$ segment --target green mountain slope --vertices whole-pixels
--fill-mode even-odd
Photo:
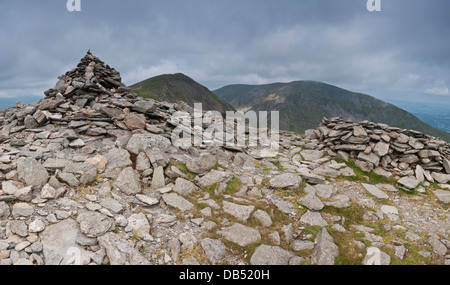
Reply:
[[[224,113],[224,112],[234,110],[232,106],[222,100],[209,90],[184,74],[179,73],[175,74],[167,74],[154,77],[148,79],[130,86],[131,89],[139,95],[145,98],[152,98],[159,101],[165,101],[175,103],[178,101],[183,101],[193,107],[193,103],[203,103],[203,110],[215,110]]]
[[[358,122],[364,120],[386,124],[397,127],[416,130],[450,141],[450,133],[429,126],[410,113],[393,105],[380,100],[368,95],[353,92],[324,83],[312,81],[297,81],[289,83],[278,83],[262,85],[229,85],[214,91],[215,94],[232,105],[238,110],[271,111],[280,111],[280,128],[295,131],[302,131],[312,128],[316,128],[321,121],[323,117],[333,117],[338,116]]]

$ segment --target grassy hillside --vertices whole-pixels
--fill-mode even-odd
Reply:
[[[450,141],[450,133],[434,128],[423,122],[410,113],[393,105],[380,100],[368,95],[353,92],[324,83],[312,81],[297,81],[289,83],[278,83],[263,85],[230,85],[219,89],[213,92],[237,109],[260,111],[280,111],[280,128],[295,131],[303,131],[310,128],[316,128],[323,117],[333,117],[338,116],[355,121],[367,120],[380,123],[384,123],[392,126],[420,131]]]
[[[183,101],[187,103],[191,106],[195,103],[203,103],[203,110],[216,110],[222,113],[234,109],[233,107],[218,97],[209,90],[184,74],[178,73],[176,74],[167,74],[153,77],[135,84],[131,86],[131,89],[139,95],[145,98],[152,98],[159,101],[165,101],[174,103],[178,101]]]

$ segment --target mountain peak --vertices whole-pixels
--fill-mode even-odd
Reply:
[[[194,103],[202,103],[205,110],[215,110],[221,113],[235,109],[233,107],[219,98],[207,88],[188,76],[182,73],[177,73],[173,74],[165,74],[156,76],[137,83],[129,87],[141,97],[150,98],[160,101],[165,101],[175,103],[180,101],[185,102],[192,107]]]

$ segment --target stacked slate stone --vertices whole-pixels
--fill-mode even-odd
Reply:
[[[393,175],[401,178],[398,185],[408,189],[413,189],[425,179],[431,182],[446,183],[450,181],[450,144],[440,139],[417,131],[391,127],[385,124],[366,121],[355,123],[349,120],[343,120],[340,116],[331,119],[323,118],[321,125],[315,130],[310,130],[306,133],[306,137],[318,139],[322,145],[336,152],[338,156],[346,160],[350,157],[354,159],[355,165],[366,172],[374,172],[388,178]]]
[[[115,136],[121,131],[145,130],[168,137],[174,127],[169,119],[175,111],[189,111],[191,108],[182,102],[177,103],[157,102],[152,99],[143,99],[122,84],[120,74],[114,69],[105,64],[89,52],[81,60],[78,66],[64,75],[60,76],[56,86],[44,92],[47,97],[34,104],[26,105],[20,103],[0,113],[0,142],[9,142],[11,146],[19,146],[25,144],[22,131],[34,133],[39,138],[47,138],[50,130],[46,130],[42,127],[57,125],[60,130],[61,138],[69,140],[69,147],[83,147],[84,143],[81,135],[101,137],[110,135]]]
[[[89,50],[86,55],[75,68],[58,78],[59,80],[55,87],[48,90],[43,93],[48,97],[64,96],[66,98],[70,98],[74,96],[81,98],[91,99],[101,94],[107,94],[112,95],[116,89],[119,93],[128,91],[121,82],[120,73],[113,68],[111,68],[98,58],[96,58]]]

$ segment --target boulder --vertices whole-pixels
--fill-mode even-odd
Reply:
[[[326,229],[322,228],[320,232],[317,235],[315,241],[315,245],[312,256],[311,260],[313,264],[320,265],[334,265],[336,257],[339,255],[339,247],[335,244],[333,239]]]
[[[206,154],[204,155],[199,156],[201,157],[196,157],[190,160],[186,163],[186,167],[189,171],[193,173],[200,174],[207,172],[217,165],[219,159],[215,156],[210,154]]]
[[[295,256],[293,253],[278,246],[272,246],[263,244],[258,246],[252,256],[250,260],[250,265],[289,265],[289,260]]]
[[[17,164],[17,171],[19,179],[21,180],[29,186],[42,186],[46,184],[48,180],[49,176],[47,171],[43,165],[34,159],[30,158],[24,158],[26,159],[19,160]]]
[[[131,167],[126,167],[125,169],[120,172],[118,176],[114,182],[114,186],[118,188],[125,193],[129,195],[133,195],[137,194],[141,192],[141,187],[139,174]]]

